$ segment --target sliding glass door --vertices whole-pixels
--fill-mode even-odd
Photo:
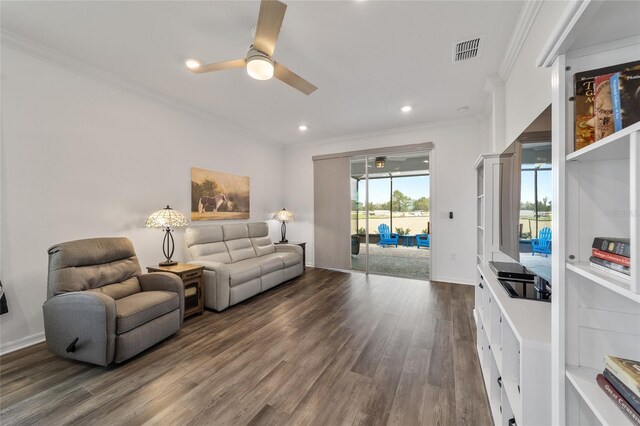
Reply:
[[[428,152],[418,152],[410,154],[401,154],[352,157],[351,162],[351,259],[352,269],[366,272],[422,279],[430,279],[430,193],[429,156]]]

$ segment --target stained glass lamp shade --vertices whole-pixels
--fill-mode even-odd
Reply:
[[[284,208],[282,210],[278,211],[273,214],[273,219],[282,222],[281,229],[281,239],[280,243],[287,243],[288,241],[286,238],[286,222],[294,221],[295,219],[292,213]]]
[[[169,266],[177,264],[177,262],[170,260],[174,252],[174,240],[172,234],[173,230],[170,228],[183,227],[188,226],[188,222],[186,218],[182,213],[167,206],[166,208],[157,211],[151,214],[145,223],[145,227],[159,228],[163,228],[165,232],[165,236],[163,240],[163,254],[165,255],[166,261],[158,263],[161,266]]]

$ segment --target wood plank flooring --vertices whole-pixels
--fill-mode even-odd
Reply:
[[[50,354],[43,344],[0,357],[0,425],[35,424],[266,425],[488,425],[492,423],[475,348],[475,329],[472,316],[474,289],[468,286],[308,268],[303,276],[220,313],[210,312],[186,320],[180,332],[125,363],[104,368],[66,360]]]

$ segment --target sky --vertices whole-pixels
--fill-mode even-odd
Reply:
[[[412,199],[416,200],[422,197],[429,197],[429,176],[418,176],[416,177],[397,177],[393,179],[394,190],[399,190],[405,195]],[[369,187],[369,201],[377,204],[389,201],[390,195],[390,179],[371,179]],[[364,202],[365,197],[364,186],[365,180],[360,181],[360,201]]]
[[[535,173],[532,171],[527,172],[522,172],[521,177],[521,202],[534,202],[535,189],[534,178]],[[538,174],[538,200],[540,201],[545,197],[552,201],[552,171],[540,171]]]

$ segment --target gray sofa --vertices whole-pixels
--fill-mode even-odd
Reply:
[[[105,366],[113,362],[119,363],[137,354],[178,331],[182,323],[184,311],[184,286],[180,278],[173,274],[165,273],[143,274],[131,241],[126,238],[95,238],[62,243],[53,246],[48,250],[49,264],[47,300],[43,306],[45,334],[48,349],[59,356]]]
[[[204,266],[204,302],[206,307],[219,311],[302,274],[303,270],[302,255],[302,248],[296,245],[286,244],[274,245],[268,236],[268,225],[264,222],[217,224],[186,228],[185,236],[186,254],[189,263]]]

